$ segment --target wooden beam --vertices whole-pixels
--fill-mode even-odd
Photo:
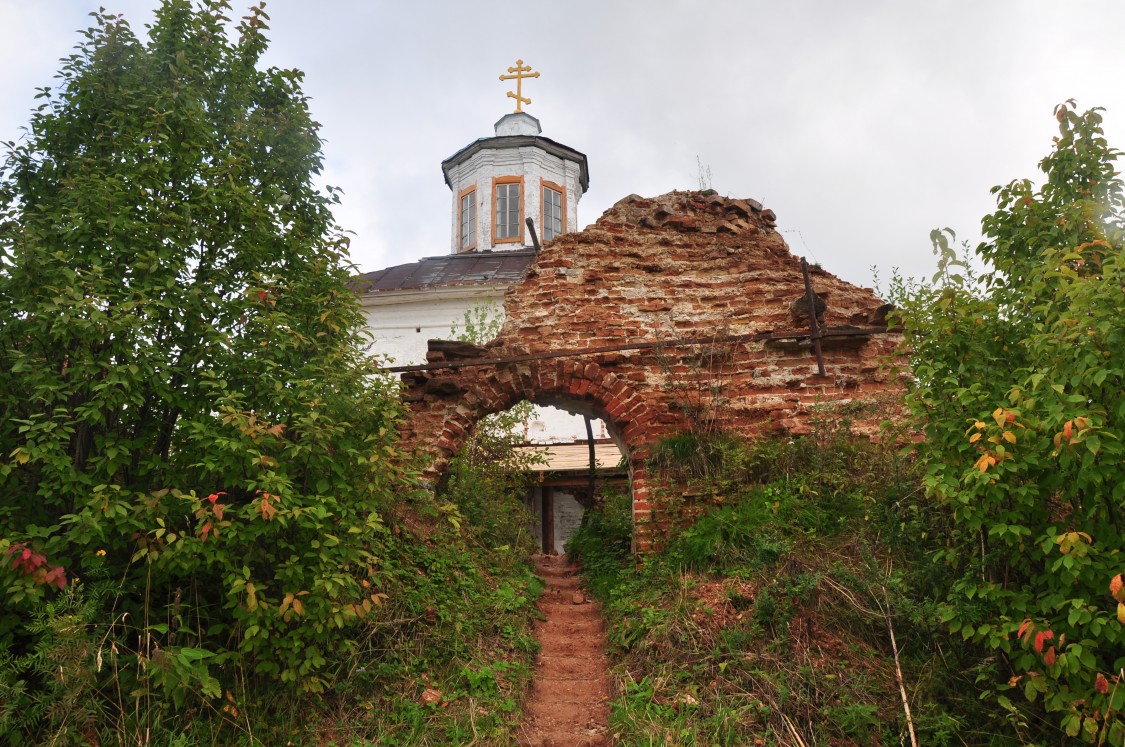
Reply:
[[[554,532],[554,488],[546,486],[542,487],[542,527],[543,549],[544,554],[553,554],[555,541]]]
[[[802,256],[801,263],[806,299],[808,305],[809,321],[809,330],[818,366],[818,372],[821,377],[827,375],[821,345],[821,333],[817,319],[816,296],[812,289],[807,260]]]

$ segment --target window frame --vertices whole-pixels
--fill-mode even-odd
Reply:
[[[560,195],[560,229],[557,235],[565,234],[567,230],[566,211],[566,190],[560,185],[545,179],[540,179],[540,231],[543,236],[543,241],[548,241],[556,237],[554,236],[547,238],[546,233],[547,224],[546,221],[546,211],[547,203],[544,192],[548,189],[552,190]]]
[[[491,228],[493,244],[510,243],[523,243],[524,231],[524,206],[526,195],[523,176],[511,176],[507,177],[492,177],[492,203]],[[497,192],[500,185],[519,184],[519,207],[517,223],[518,232],[516,236],[503,238],[497,236],[499,226],[497,212]]]
[[[458,192],[457,235],[457,250],[459,254],[475,250],[477,245],[477,222],[479,218],[476,200],[476,184]],[[469,196],[472,207],[472,220],[467,243],[464,243],[463,229],[465,198]]]

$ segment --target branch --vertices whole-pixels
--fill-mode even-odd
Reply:
[[[896,679],[898,684],[912,747],[919,747],[914,729],[912,717],[904,682],[894,630],[890,613],[890,602],[886,587],[882,587],[886,604],[885,608],[881,606],[888,629],[895,665]]]

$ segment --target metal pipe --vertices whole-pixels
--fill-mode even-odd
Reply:
[[[540,251],[541,247],[535,228],[533,219],[531,217],[527,217],[525,222],[529,230],[535,252]]]

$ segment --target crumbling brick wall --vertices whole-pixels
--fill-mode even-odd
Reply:
[[[775,215],[755,202],[696,192],[674,192],[650,199],[629,195],[582,232],[562,235],[544,247],[522,281],[508,289],[505,299],[506,320],[497,338],[482,349],[433,348],[431,362],[480,357],[516,361],[408,373],[403,376],[411,414],[402,436],[431,457],[430,475],[437,476],[482,416],[505,409],[524,399],[602,417],[630,462],[637,550],[648,547],[650,507],[646,461],[655,442],[675,432],[723,429],[753,438],[768,433],[806,434],[816,408],[900,398],[903,382],[886,365],[902,339],[886,329],[886,305],[868,289],[856,287],[819,268],[809,268],[818,322],[828,336],[822,342],[826,373],[821,375],[807,334],[809,314],[801,265],[775,229]],[[852,427],[873,435],[880,418],[859,413]]]

